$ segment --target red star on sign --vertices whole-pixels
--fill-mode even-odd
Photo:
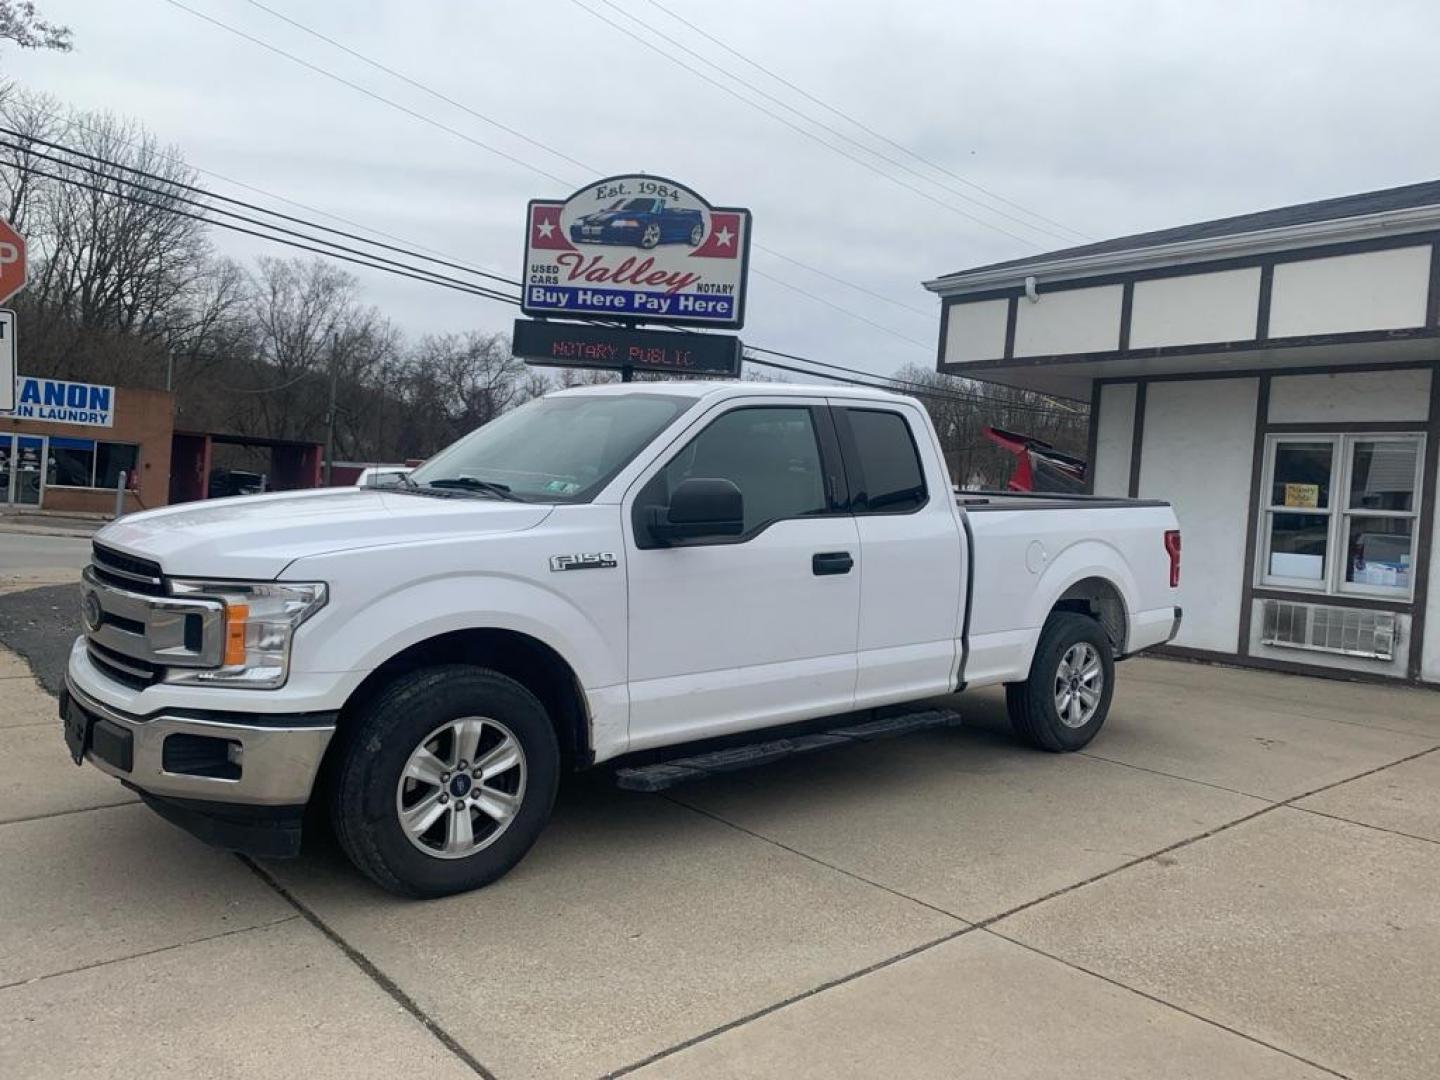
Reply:
[[[573,250],[572,246],[565,237],[560,221],[561,206],[557,203],[548,205],[532,205],[531,210],[530,247],[539,250]]]
[[[716,212],[710,214],[710,232],[700,246],[694,250],[693,255],[702,257],[725,258],[737,258],[740,254],[742,226],[740,213]]]

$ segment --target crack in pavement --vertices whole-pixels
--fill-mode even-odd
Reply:
[[[382,971],[361,951],[350,944],[312,909],[297,897],[264,868],[248,856],[236,854],[237,859],[246,866],[334,945],[392,1000],[413,1017],[448,1050],[484,1080],[497,1080],[497,1076],[488,1069],[437,1021],[430,1016],[392,979]]]
[[[102,960],[7,983],[0,984],[0,992],[27,986],[47,980],[163,953],[236,935],[266,929],[296,920],[301,916],[292,914],[266,922],[244,927],[238,927],[193,939],[162,946],[119,957]]]
[[[1010,938],[990,930],[993,925],[1016,914],[1114,876],[1136,866],[1220,834],[1282,808],[1293,808],[1292,803],[1418,759],[1440,750],[1439,744],[1263,807],[1251,813],[1130,860],[1115,867],[963,927],[954,932],[811,988],[668,1047],[603,1075],[602,1080],[621,1077],[804,1000],[920,954],[974,931],[987,931],[1009,942]],[[1301,1055],[1275,1045],[1119,981],[1067,964],[1071,967],[1174,1010],[1337,1077],[1348,1079],[1348,1075],[1311,1061]],[[715,819],[785,850],[794,850],[772,839],[719,818]],[[795,853],[823,865],[830,865],[803,852]],[[884,886],[877,886],[902,897],[906,895]],[[924,906],[934,907],[912,897],[904,897]],[[964,917],[948,912],[942,912],[960,920]],[[1039,949],[1031,951],[1048,956]]]

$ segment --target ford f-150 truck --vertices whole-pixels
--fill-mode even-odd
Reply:
[[[928,415],[914,400],[875,391],[815,386],[682,382],[623,384],[559,391],[510,412],[443,450],[396,487],[295,492],[182,505],[127,516],[98,532],[82,584],[83,633],[71,652],[60,712],[71,755],[120,779],[160,813],[214,843],[269,856],[296,854],[306,806],[327,810],[344,851],[370,878],[398,893],[431,897],[494,881],[522,858],[546,823],[562,772],[742,736],[772,740],[842,718],[861,727],[880,709],[986,684],[1006,684],[1012,724],[1023,740],[1051,752],[1082,748],[1103,725],[1114,689],[1114,660],[1172,639],[1178,628],[1179,531],[1165,502],[954,492]]]

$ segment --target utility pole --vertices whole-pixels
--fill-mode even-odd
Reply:
[[[326,486],[331,486],[332,482],[336,412],[338,373],[338,352],[332,341],[331,352],[329,394],[326,423],[325,456],[324,482]]]

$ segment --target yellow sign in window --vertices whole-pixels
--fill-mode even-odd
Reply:
[[[1285,497],[1284,502],[1285,507],[1302,508],[1317,508],[1319,497],[1319,484],[1287,483],[1284,486]]]

